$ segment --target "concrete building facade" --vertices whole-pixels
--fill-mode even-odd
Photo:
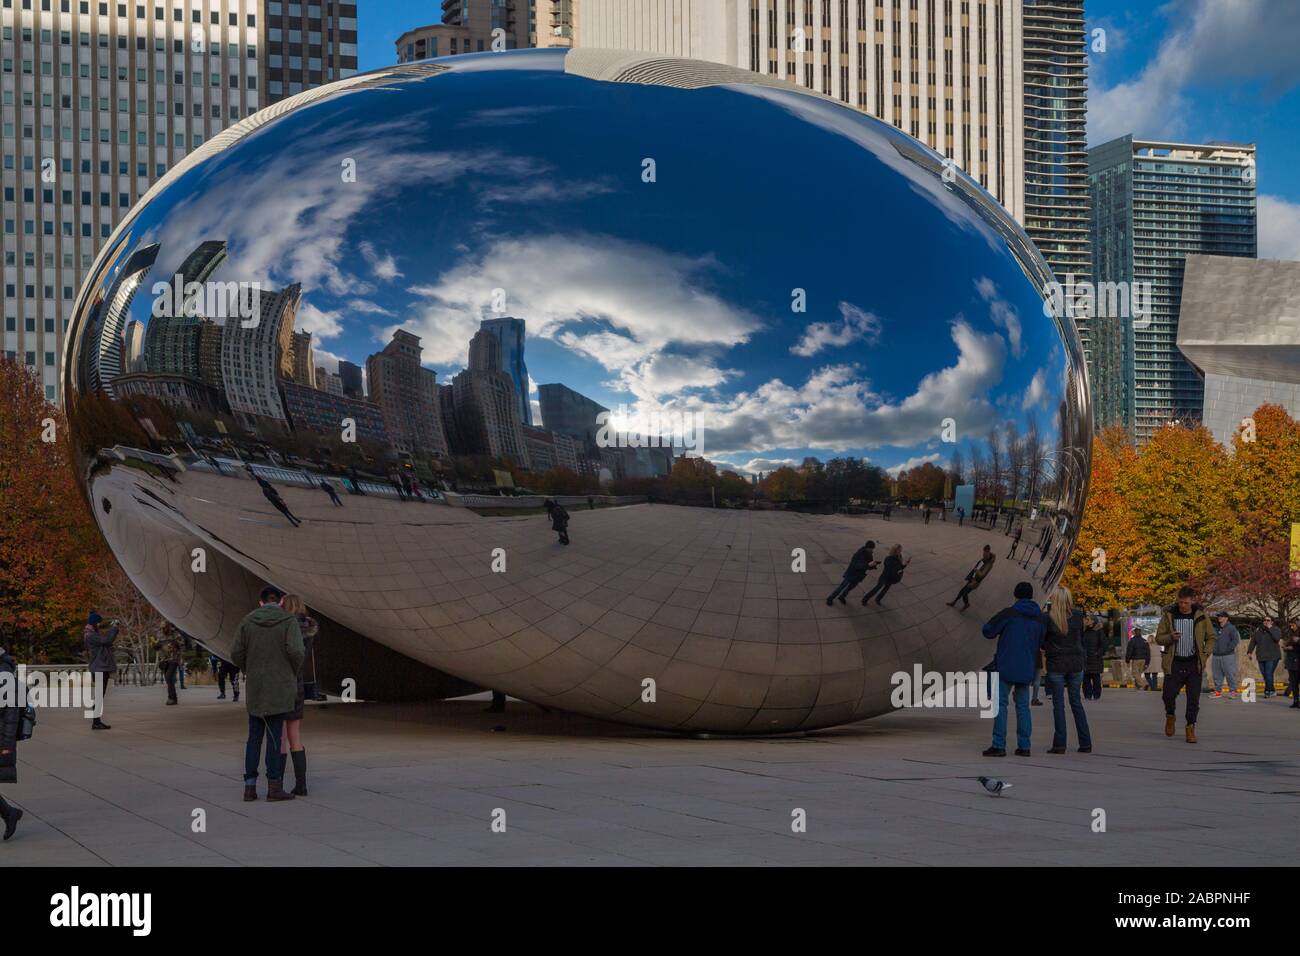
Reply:
[[[389,440],[396,450],[445,457],[449,452],[443,427],[436,372],[421,365],[421,338],[399,328],[382,352],[371,355],[367,360],[368,398],[382,409]]]

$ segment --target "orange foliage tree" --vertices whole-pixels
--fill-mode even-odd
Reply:
[[[93,599],[93,583],[107,556],[73,476],[69,458],[66,425],[58,409],[45,401],[35,376],[18,363],[0,359],[0,521],[0,644],[18,652],[31,662],[65,659],[78,652],[82,622]]]

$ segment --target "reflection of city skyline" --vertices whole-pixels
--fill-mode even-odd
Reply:
[[[468,344],[469,364],[444,383],[422,361],[421,338],[400,327],[363,365],[339,358],[336,372],[316,363],[312,331],[295,329],[303,301],[302,285],[260,290],[251,300],[217,276],[228,257],[224,239],[198,242],[171,277],[155,277],[151,287],[170,300],[164,308],[152,305],[143,319],[130,317],[139,286],[148,284],[161,247],[154,242],[129,253],[94,313],[85,383],[112,398],[148,398],[181,413],[178,426],[187,439],[225,437],[234,425],[263,440],[303,431],[341,435],[350,422],[357,440],[379,445],[386,456],[443,463],[458,456],[485,456],[537,475],[558,468],[600,479],[663,477],[672,469],[672,448],[600,447],[598,416],[610,410],[563,384],[539,385],[541,421],[535,423],[525,356],[526,320],[508,315],[483,319]],[[256,313],[246,317],[239,308],[254,302]],[[218,315],[207,315],[216,302]]]

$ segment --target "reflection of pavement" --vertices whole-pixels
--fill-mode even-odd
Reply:
[[[1292,854],[1300,770],[1295,744],[1297,715],[1282,701],[1203,701],[1198,746],[1162,737],[1160,697],[1140,691],[1107,691],[1087,708],[1097,746],[1093,755],[1048,756],[1051,714],[1034,707],[1034,757],[983,760],[991,722],[967,712],[911,710],[804,738],[691,740],[550,713],[512,701],[504,717],[483,714],[481,700],[409,705],[309,706],[302,732],[310,757],[310,797],[282,805],[241,802],[239,768],[247,722],[243,706],[216,700],[211,686],[193,686],[170,708],[161,688],[116,688],[108,695],[110,732],[92,733],[77,714],[62,710],[43,712],[36,737],[19,745],[18,780],[4,795],[27,810],[16,837],[0,847],[0,867],[139,865],[832,864],[1013,866],[1280,865]],[[974,778],[989,773],[1015,784],[1005,797],[990,797]],[[507,833],[492,833],[488,824],[496,807],[507,811]],[[1094,807],[1107,810],[1107,834],[1090,832]],[[791,833],[791,810],[807,811],[807,833]],[[206,833],[190,831],[194,808],[206,809]]]
[[[1000,534],[937,521],[863,519],[647,505],[571,512],[571,546],[560,546],[544,515],[483,517],[458,509],[348,496],[340,509],[322,492],[277,486],[303,526],[292,528],[251,482],[190,471],[175,486],[121,467],[95,483],[94,497],[112,499],[104,530],[144,591],[187,632],[222,650],[262,579],[299,593],[320,613],[432,667],[539,703],[644,725],[725,732],[786,730],[835,724],[887,710],[891,674],[919,663],[928,669],[965,671],[988,662],[992,649],[977,626],[1009,601],[1013,584],[1028,574],[1004,560],[1008,540]],[[881,609],[857,604],[880,572],[875,570],[842,607],[823,604],[853,552],[869,536],[877,541],[877,560],[897,541],[914,560]],[[999,560],[963,615],[947,607],[986,542],[992,543]],[[192,549],[203,544],[213,550],[206,575],[190,572]],[[807,551],[807,572],[791,571],[796,548]],[[644,679],[656,681],[655,701],[642,701]],[[503,550],[506,571],[492,572],[495,548]],[[358,674],[357,694],[366,697],[366,674]]]

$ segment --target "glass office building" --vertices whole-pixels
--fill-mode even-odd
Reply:
[[[1185,257],[1192,253],[1253,258],[1257,255],[1255,159],[1254,145],[1215,143],[1200,145],[1135,140],[1130,134],[1089,150],[1089,180],[1092,193],[1092,243],[1095,281],[1136,284],[1149,289],[1149,315],[1096,318],[1090,361],[1097,425],[1123,424],[1141,442],[1166,421],[1201,421],[1204,396],[1203,380],[1178,349],[1177,336]]]

